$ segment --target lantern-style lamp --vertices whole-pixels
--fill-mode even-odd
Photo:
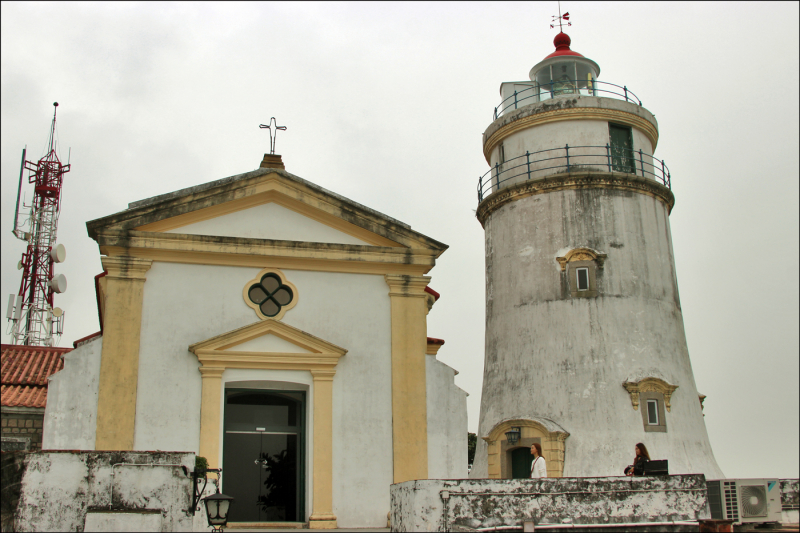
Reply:
[[[509,445],[512,446],[516,445],[519,440],[521,432],[520,427],[512,427],[509,431],[505,433]]]
[[[214,494],[203,499],[206,509],[208,525],[212,527],[214,532],[221,532],[227,524],[229,509],[234,498],[218,492]]]

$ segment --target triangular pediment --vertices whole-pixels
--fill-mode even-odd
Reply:
[[[227,368],[252,368],[318,370],[332,368],[337,364],[340,357],[346,354],[347,350],[285,323],[271,319],[267,319],[213,337],[189,346],[189,350],[196,355],[203,366]]]
[[[98,234],[125,231],[202,235],[219,238],[240,238],[329,243],[350,245],[426,249],[438,256],[447,246],[413,230],[406,224],[334,193],[282,170],[261,169],[248,173],[132,203],[128,210],[87,223],[90,236],[96,239]]]

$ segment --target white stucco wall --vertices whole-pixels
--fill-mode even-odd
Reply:
[[[522,198],[495,211],[486,222],[487,306],[486,351],[478,451],[474,476],[485,475],[485,446],[480,442],[499,421],[510,419],[551,420],[567,430],[565,476],[616,476],[632,461],[634,443],[645,442],[653,459],[669,459],[670,474],[703,473],[712,480],[724,477],[714,459],[703,419],[685,337],[666,205],[650,196],[603,190],[567,190]],[[622,383],[655,376],[679,387],[671,397],[671,412],[665,412],[667,432],[645,432],[641,410],[634,410]],[[556,259],[570,249],[585,246],[607,254],[603,269],[597,269],[598,298],[570,298],[566,278]]]
[[[95,450],[95,445],[98,390],[101,357],[103,338],[99,336],[64,355],[64,368],[49,378],[47,402],[44,415],[42,450]]]
[[[298,304],[286,314],[281,321],[349,350],[340,360],[334,382],[333,428],[334,482],[334,509],[341,527],[384,526],[389,508],[389,486],[392,482],[391,397],[391,328],[388,289],[383,276],[283,270],[284,275],[297,287]],[[143,316],[140,343],[140,370],[138,383],[135,446],[136,450],[198,450],[201,380],[196,357],[187,350],[189,345],[258,321],[256,314],[242,299],[242,289],[261,269],[251,268],[176,264],[156,262],[148,272],[144,288]]]
[[[364,245],[368,243],[275,203],[269,203],[184,226],[167,232],[185,234],[285,240]]]
[[[467,431],[466,393],[454,383],[455,370],[438,360],[432,355],[426,355],[426,378],[428,441],[428,477],[432,479],[458,479],[467,477]]]

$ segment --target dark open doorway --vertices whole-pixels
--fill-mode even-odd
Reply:
[[[304,489],[304,465],[305,447],[304,430],[306,402],[304,391],[274,391],[247,389],[226,389],[223,449],[223,473],[225,493],[236,498],[229,515],[229,522],[305,522]]]

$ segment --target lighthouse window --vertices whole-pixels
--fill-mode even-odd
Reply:
[[[658,413],[658,400],[647,400],[647,416],[649,425],[658,425],[659,420]]]
[[[643,424],[645,432],[667,432],[665,413],[664,395],[660,392],[650,391],[640,392],[640,410],[642,414]]]
[[[585,291],[589,290],[589,272],[588,268],[576,268],[577,280],[577,291]]]

